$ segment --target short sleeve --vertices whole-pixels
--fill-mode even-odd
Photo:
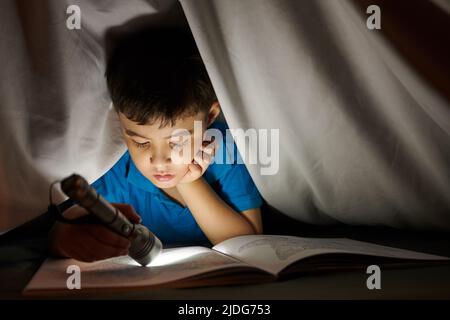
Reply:
[[[247,169],[241,158],[238,150],[232,136],[227,133],[228,127],[226,123],[216,121],[211,127],[212,128],[220,130],[222,137],[221,142],[214,157],[215,159],[206,172],[205,177],[210,183],[220,197],[237,212],[241,212],[247,210],[260,207],[263,202],[262,198]]]
[[[240,212],[255,208],[259,208],[262,204],[262,198],[245,165],[236,163],[228,167],[228,169],[222,177],[216,182],[218,186],[218,193],[221,198],[236,211]]]

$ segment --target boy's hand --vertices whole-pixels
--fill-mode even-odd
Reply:
[[[213,141],[203,141],[202,145],[199,151],[194,156],[194,158],[191,164],[189,164],[187,173],[185,175],[179,182],[181,184],[189,183],[198,179],[202,176],[208,167],[212,160],[218,147],[218,144],[213,137]]]
[[[50,248],[53,253],[59,256],[69,257],[80,261],[91,262],[128,254],[130,243],[128,239],[112,231],[105,226],[100,224],[93,224],[79,225],[56,222],[49,234]],[[118,209],[132,222],[138,223],[142,220],[132,207],[126,204],[111,204]],[[64,216],[68,218],[75,218],[87,214],[86,210],[79,206],[75,206],[67,210]]]

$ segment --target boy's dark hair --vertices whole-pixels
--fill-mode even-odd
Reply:
[[[127,118],[140,124],[151,124],[158,120],[162,121],[161,126],[173,125],[178,118],[193,115],[201,111],[208,111],[210,107],[217,99],[208,75],[193,38],[190,32],[178,29],[155,29],[155,30],[140,32],[120,42],[112,52],[108,60],[106,71],[107,86],[113,103],[116,110],[124,114]]]

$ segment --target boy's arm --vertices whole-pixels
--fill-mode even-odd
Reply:
[[[198,224],[213,245],[215,245],[229,238],[241,235],[258,234],[262,234],[262,225],[260,212],[259,208],[246,210],[241,213],[237,212],[221,199],[204,179],[205,178],[201,177],[191,182],[179,184],[177,186],[178,191],[182,196]]]
[[[241,214],[243,216],[251,223],[254,229],[256,234],[262,234],[263,232],[263,227],[260,208],[252,208],[254,209],[250,209],[242,211]]]

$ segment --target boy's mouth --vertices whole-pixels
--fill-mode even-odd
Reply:
[[[164,182],[166,182],[171,180],[176,176],[172,174],[157,174],[153,176],[155,177],[154,178],[159,181]]]

